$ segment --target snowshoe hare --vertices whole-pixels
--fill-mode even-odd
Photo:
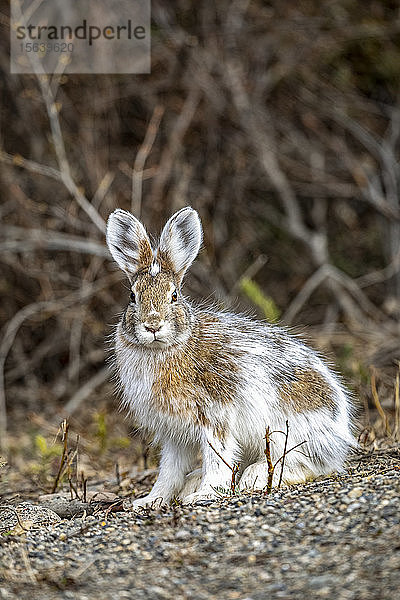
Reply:
[[[218,496],[218,491],[229,489],[232,477],[230,466],[240,463],[240,488],[262,488],[267,484],[268,472],[264,453],[266,428],[277,432],[272,435],[271,454],[275,463],[284,453],[285,436],[281,434],[289,423],[288,449],[305,442],[302,446],[286,454],[283,475],[283,483],[296,483],[341,469],[349,449],[354,445],[350,422],[351,400],[338,378],[312,349],[280,327],[209,307],[195,306],[182,295],[181,286],[185,273],[197,256],[202,240],[202,226],[196,210],[186,207],[174,214],[165,225],[157,247],[153,247],[143,225],[131,213],[118,209],[109,216],[107,227],[107,242],[113,257],[130,281],[130,300],[115,333],[115,362],[124,404],[141,426],[153,434],[156,443],[162,445],[159,477],[147,496],[133,501],[134,506],[147,506],[157,501],[166,503],[176,495],[187,502]],[[200,454],[202,459],[202,469],[190,475]]]

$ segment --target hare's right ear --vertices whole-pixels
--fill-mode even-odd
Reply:
[[[151,266],[153,258],[153,253],[149,238],[143,225],[130,213],[121,209],[117,209],[108,217],[106,237],[109,249],[114,259],[122,270],[124,270],[130,279],[141,269]]]
[[[157,257],[166,270],[170,270],[174,273],[178,282],[180,283],[186,271],[190,266],[198,254],[202,241],[202,227],[198,213],[190,207],[185,207],[173,215],[167,222],[162,232],[157,253]]]

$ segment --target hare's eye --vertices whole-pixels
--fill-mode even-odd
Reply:
[[[134,292],[131,292],[130,296],[130,300],[133,304],[134,303],[136,302],[136,298]]]
[[[172,294],[171,298],[171,302],[176,302],[178,298],[178,295],[176,290],[174,290],[174,292]]]

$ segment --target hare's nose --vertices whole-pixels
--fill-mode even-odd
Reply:
[[[148,331],[153,333],[154,334],[160,330],[161,328],[161,326],[156,327],[154,326],[149,327],[151,326],[144,325],[145,329]]]

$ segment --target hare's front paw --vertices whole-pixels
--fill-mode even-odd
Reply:
[[[135,510],[142,508],[159,508],[163,504],[165,504],[165,500],[161,497],[148,496],[130,501],[130,507]]]

